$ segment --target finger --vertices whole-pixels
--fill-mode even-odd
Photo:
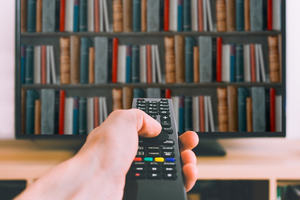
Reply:
[[[193,151],[191,150],[184,150],[186,151],[182,151],[181,154],[181,158],[183,165],[186,164],[191,163],[196,165],[197,161],[196,157]]]
[[[183,165],[183,168],[182,168],[185,179],[185,186],[187,193],[190,189],[191,190],[195,183],[197,179],[197,169],[195,164],[190,163]]]
[[[195,132],[191,131],[188,131],[184,133],[180,136],[179,137],[181,144],[181,151],[183,151],[187,149],[192,149],[198,145],[199,140],[198,136]]]

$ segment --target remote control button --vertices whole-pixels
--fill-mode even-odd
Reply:
[[[161,115],[160,119],[164,121],[170,121],[170,117],[166,115]]]
[[[138,151],[136,156],[139,157],[144,157],[145,156],[145,152],[143,151]]]
[[[166,167],[164,170],[164,172],[169,173],[175,173],[176,171],[177,170],[173,167]]]
[[[164,151],[162,155],[164,156],[162,157],[174,157],[174,153],[173,152],[165,151]],[[174,162],[172,161],[168,161],[168,158],[166,158],[166,161],[169,162]]]
[[[150,169],[149,170],[152,172],[159,172],[161,170],[159,166],[153,166],[148,168]]]
[[[160,109],[159,114],[162,115],[170,115],[169,111],[167,110],[165,110],[161,111]]]
[[[151,115],[157,115],[157,111],[155,111],[151,110],[153,111],[149,110],[148,114]]]
[[[145,162],[134,162],[133,165],[135,167],[141,166],[145,166]]]
[[[161,178],[161,174],[159,173],[153,172],[155,173],[150,173],[148,174],[148,178],[153,179],[160,179]]]
[[[166,173],[165,175],[164,173],[164,178],[169,179],[173,179],[173,180],[177,178],[176,175],[176,173]]]
[[[174,162],[164,162],[163,165],[165,167],[175,167],[176,165],[176,163]]]
[[[173,146],[174,145],[174,141],[170,139],[169,140],[165,140],[163,143],[163,145]]]
[[[140,146],[138,148],[139,151],[143,151],[144,149],[144,147]]]
[[[142,158],[140,157],[135,157],[134,160],[134,162],[137,162],[142,161]]]
[[[172,134],[173,132],[173,131],[172,127],[162,127],[162,131],[166,132],[168,134]]]
[[[160,147],[156,146],[151,146],[147,147],[148,152],[150,149],[150,151],[155,150],[159,151],[160,149]]]
[[[134,171],[138,173],[139,173],[143,172],[145,168],[143,167],[137,167],[133,168]]]
[[[157,157],[153,160],[155,160],[155,162],[164,162],[164,158],[162,157]]]
[[[175,158],[166,158],[165,161],[168,162],[175,162]]]
[[[153,158],[151,157],[146,157],[145,156],[144,161],[148,162],[152,162],[153,160]]]
[[[164,127],[171,127],[171,122],[168,120],[162,120],[161,122],[161,126]]]
[[[162,147],[162,150],[165,151],[172,151],[173,152],[174,151],[174,147],[168,146],[164,147]]]
[[[140,179],[141,178],[145,178],[145,173],[140,173],[136,172],[138,173],[134,173],[134,177]]]
[[[148,156],[151,157],[149,156],[156,157],[161,156],[160,153],[161,152],[156,151],[158,152],[147,152],[147,156]]]

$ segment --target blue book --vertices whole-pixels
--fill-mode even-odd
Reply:
[[[34,134],[34,118],[35,108],[36,92],[33,90],[27,90],[26,93],[26,109],[25,116],[26,114],[25,125],[25,134],[32,135],[30,134]]]
[[[82,32],[86,32],[87,30],[87,9],[88,11],[87,4],[87,0],[80,0],[79,9],[79,31]]]
[[[193,130],[193,125],[192,121],[193,123],[192,115],[193,111],[192,106],[192,97],[190,97],[186,96],[184,99],[184,131]]]
[[[145,92],[142,88],[134,88],[133,91],[133,98],[145,98],[146,97]]]
[[[239,31],[244,31],[244,0],[236,0],[236,30]]]
[[[56,0],[55,13],[55,31],[58,32],[59,32],[60,22],[60,0]]]
[[[194,39],[191,37],[185,37],[185,81],[188,83],[192,83],[193,81],[193,53]]]
[[[21,48],[21,53],[20,68],[20,73],[21,83],[24,84],[25,82],[25,74],[26,58],[26,47],[22,45]]]
[[[235,45],[231,45],[230,48],[230,82],[234,82],[236,81],[235,78],[236,78],[235,75],[235,70],[236,66],[235,59],[236,55],[235,50]]]
[[[27,3],[27,32],[36,32],[36,0],[28,0]]]
[[[265,132],[266,130],[266,105],[265,88],[261,87],[253,87],[251,88],[252,102],[252,112],[253,130],[255,132]]]
[[[132,81],[131,77],[131,73],[132,57],[131,46],[129,45],[127,45],[126,48],[126,83],[131,83]]]
[[[41,134],[44,135],[53,135],[55,130],[55,90],[53,89],[42,89],[41,92]]]
[[[246,88],[238,88],[238,128],[239,132],[246,132],[247,130],[246,106],[246,99],[248,96],[248,92]]]
[[[179,126],[178,131],[180,134],[184,132],[185,129],[184,128],[185,123],[184,122],[184,114],[185,116],[184,107],[184,96],[180,96],[182,97],[179,97],[179,110],[178,114],[179,112],[178,126],[178,128]]]
[[[263,1],[261,0],[251,0],[250,3],[250,22],[251,22],[250,26],[250,30],[253,31],[263,31]]]
[[[139,71],[140,65],[140,61],[139,46],[137,45],[133,45],[132,48],[132,59],[131,76],[132,76],[131,79],[133,83],[139,83],[140,81],[140,69]]]
[[[140,32],[141,30],[141,1],[139,0],[133,0],[133,19],[132,17],[133,21],[133,31],[136,32]]]
[[[158,32],[160,29],[160,17],[159,13],[160,7],[160,1],[158,0],[147,0],[147,32]]]
[[[73,112],[73,135],[78,135],[79,133],[79,102],[78,97],[74,97]]]
[[[183,1],[183,31],[191,31],[191,2],[190,0],[188,1],[184,0],[186,1]]]
[[[83,84],[87,84],[88,82],[88,76],[89,58],[89,39],[85,37],[83,37],[81,38],[80,55],[80,83]]]
[[[25,84],[33,84],[33,80],[34,66],[33,67],[34,63],[33,58],[34,53],[34,49],[33,46],[27,46],[26,49],[26,57],[25,62],[26,60],[25,67]]]
[[[55,17],[56,1],[54,0],[43,0],[42,5],[42,31],[45,32],[55,32]]]
[[[74,0],[74,16],[73,21],[74,19],[73,24],[73,32],[78,32],[79,30],[79,0]]]
[[[84,97],[80,97],[79,102],[79,132],[80,135],[84,135],[87,134],[87,99]]]
[[[243,82],[244,80],[244,60],[243,53],[244,55],[243,50],[243,45],[239,44],[240,45],[236,45],[236,67],[235,72],[236,78],[236,82]]]
[[[178,24],[177,29],[178,32],[182,32],[183,28],[183,0],[178,0],[178,13],[177,20]]]
[[[54,123],[54,133],[57,133],[55,134],[59,133],[59,114],[60,98],[60,92],[61,91],[57,90],[55,92],[55,110],[54,114],[55,112]]]

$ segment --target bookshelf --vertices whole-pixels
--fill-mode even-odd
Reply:
[[[149,88],[158,88],[162,90],[169,89],[172,91],[172,96],[183,96],[208,95],[212,97],[212,102],[214,122],[217,129],[218,123],[218,108],[217,88],[225,88],[229,86],[233,86],[237,88],[243,87],[249,90],[253,87],[262,87],[267,89],[272,88],[276,89],[276,94],[282,95],[282,131],[242,131],[230,132],[232,131],[220,132],[216,129],[215,132],[199,132],[199,137],[210,138],[223,138],[246,137],[285,137],[285,99],[286,95],[285,90],[286,86],[285,79],[285,63],[286,58],[285,37],[285,2],[282,2],[281,9],[281,30],[247,31],[230,31],[226,32],[208,31],[203,32],[191,31],[184,31],[176,32],[172,31],[146,32],[59,32],[21,32],[21,0],[16,0],[16,75],[15,116],[16,137],[19,138],[37,139],[42,138],[74,138],[83,139],[87,135],[57,135],[57,132],[53,135],[27,135],[22,133],[20,126],[22,122],[21,113],[22,108],[21,101],[21,90],[34,90],[38,92],[45,89],[54,89],[55,91],[64,90],[66,91],[67,96],[78,96],[82,97],[101,96],[106,96],[108,111],[112,112],[112,89],[125,87],[146,89]],[[244,45],[253,43],[262,45],[262,54],[268,69],[268,37],[281,35],[282,39],[281,49],[281,78],[281,82],[216,82],[215,80],[212,82],[188,83],[165,83],[165,81],[158,83],[112,83],[110,82],[102,84],[67,84],[63,85],[59,84],[22,84],[20,80],[21,78],[20,62],[21,56],[21,45],[52,45],[54,48],[54,56],[55,60],[56,74],[59,74],[60,44],[60,38],[64,37],[78,36],[79,38],[85,37],[92,41],[96,37],[102,37],[110,39],[118,38],[121,45],[137,45],[154,44],[158,45],[162,76],[166,75],[165,62],[165,55],[166,49],[164,43],[164,38],[177,36],[190,37],[197,41],[200,36],[208,37],[215,39],[221,36],[223,44],[239,44]],[[212,0],[212,4],[217,1]]]

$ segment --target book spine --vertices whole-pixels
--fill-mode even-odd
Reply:
[[[192,31],[199,31],[198,22],[199,24],[198,20],[200,15],[198,9],[198,0],[191,0],[191,12],[190,10],[191,16],[191,21]]]
[[[253,87],[251,88],[252,94],[252,102],[253,108],[252,106],[253,122],[253,131],[256,132],[265,132],[266,130],[266,122],[265,115],[266,117],[265,111],[266,113],[266,109],[265,102],[266,104],[265,93],[265,89],[262,87]]]
[[[55,32],[55,17],[56,1],[52,0],[43,0],[42,3],[42,31],[45,32]]]
[[[80,43],[80,37],[76,35],[72,35],[70,38],[70,78],[71,84],[78,84],[80,81],[80,48],[81,50]]]
[[[230,45],[230,82],[236,82],[236,56],[235,45]]]
[[[123,109],[130,109],[132,107],[133,93],[133,89],[130,87],[124,87],[122,92],[123,98]]]
[[[44,135],[53,135],[54,133],[54,128],[55,110],[55,91],[52,89],[42,89],[41,92],[41,134]]]
[[[193,111],[192,106],[192,97],[190,97],[186,96],[184,99],[184,123],[185,123],[184,127],[184,131],[194,130],[193,129],[193,124],[192,115]]]
[[[79,0],[74,0],[74,6],[73,11],[74,9],[73,14],[73,32],[78,32],[79,30]]]
[[[139,53],[139,49],[138,45],[133,45],[132,48],[132,65],[131,69],[132,67],[131,73],[132,71],[131,78],[131,79],[133,83],[137,83],[140,82],[140,71],[139,67],[140,67],[139,63],[140,63],[139,57],[140,57]]]
[[[247,89],[243,88],[238,88],[238,131],[241,132],[246,132],[247,130],[247,121],[246,112],[247,114],[246,105],[246,99],[248,95],[247,93]]]
[[[142,83],[146,83],[147,81],[147,69],[146,54],[146,45],[141,45],[140,48],[140,82]]]
[[[35,109],[34,124],[34,134],[37,135],[41,134],[41,102],[38,98],[36,101],[35,99],[35,106],[34,111]]]
[[[39,46],[35,46],[34,49],[34,71],[33,69],[34,77],[34,83],[36,84],[40,84],[41,82],[41,47]]]
[[[269,68],[270,78],[270,82],[280,82],[280,70],[279,55],[278,38],[275,36],[269,36],[268,38],[269,56]]]
[[[273,0],[267,0],[267,30],[271,30],[273,29],[272,24],[273,26]]]
[[[194,46],[193,49],[193,69],[194,83],[198,83],[199,81],[199,48],[198,46]]]
[[[199,121],[200,127],[200,132],[205,132],[205,105],[204,96],[199,96],[199,113],[200,117]]]
[[[65,15],[66,3],[65,1],[67,0],[60,0],[60,11],[59,16],[60,14],[59,20],[60,18],[59,26],[59,30],[60,32],[64,32],[65,30]]]
[[[94,9],[95,1],[93,0],[86,0],[88,1],[87,4],[87,31],[92,32],[96,31],[95,30],[95,25],[94,27],[95,21],[94,21],[95,19],[95,11],[94,13],[95,7]]]
[[[147,30],[147,0],[141,0],[141,32],[146,32]]]
[[[89,50],[89,84],[94,84],[95,82],[95,49],[94,47],[90,47]]]
[[[21,28],[21,32],[23,33],[27,31],[27,1],[29,0],[23,0],[19,1],[21,2],[21,14],[20,18]]]
[[[113,48],[112,63],[112,83],[116,83],[117,81],[117,77],[118,71],[117,73],[118,67],[118,38],[114,38],[113,41]]]
[[[256,82],[256,64],[255,59],[256,61],[255,56],[255,46],[254,44],[250,44],[250,55],[251,71],[251,82]]]
[[[170,9],[170,0],[164,0],[164,31],[169,31],[169,17],[170,13],[169,15]]]
[[[46,67],[47,63],[47,49],[45,45],[42,45],[41,48],[41,84],[46,84],[47,82],[47,65]]]
[[[184,105],[184,96],[180,96],[182,97],[179,97],[179,108],[178,115],[179,115],[178,119],[179,117],[178,122],[178,131],[179,133],[183,133],[185,129],[184,128],[185,123],[184,122],[184,113],[185,115],[184,108],[185,110]]]
[[[160,9],[160,1],[158,0],[147,0],[147,32],[158,32],[160,29],[160,15],[158,14]]]
[[[33,84],[33,80],[34,74],[33,75],[34,71],[33,73],[34,67],[33,65],[34,63],[33,59],[34,55],[34,47],[32,46],[27,46],[26,49],[26,56],[25,63],[26,61],[25,68],[25,84]]]
[[[87,84],[88,82],[88,70],[89,66],[88,62],[89,58],[89,39],[84,37],[81,38],[80,53],[80,83],[83,84]]]
[[[172,37],[165,37],[164,41],[165,47],[165,56],[166,74],[166,83],[175,83],[175,48],[174,49],[175,45],[174,38]]]
[[[175,32],[179,29],[177,28],[178,26],[178,1],[176,0],[171,1],[173,0],[170,1],[169,18],[169,30],[171,31],[175,31]]]
[[[108,38],[102,37],[96,37],[95,40],[95,56],[96,54],[95,61],[95,83],[98,84],[103,83],[107,83],[108,81],[108,42]]]
[[[165,98],[171,99],[172,95],[170,94],[172,93],[170,89],[166,89],[165,92]]]
[[[60,90],[59,105],[59,118],[58,122],[59,124],[58,133],[59,135],[63,135],[64,133],[64,124],[65,108],[65,92],[64,90]]]
[[[101,0],[94,0],[94,28],[95,32],[100,32],[100,17],[99,2]]]
[[[50,74],[51,76],[50,71],[50,66],[51,68],[50,63],[51,65],[50,60],[51,56],[50,58],[50,53],[49,46],[47,45],[45,46],[46,50],[46,84],[50,84],[50,80],[51,82],[50,77],[51,79]]]
[[[100,115],[99,108],[99,99],[98,97],[94,97],[93,99],[94,103],[94,128],[96,128],[100,125],[99,122],[99,113]]]
[[[63,84],[69,84],[70,82],[70,39],[68,38],[60,38],[60,83]]]
[[[132,49],[130,45],[126,46],[126,83],[130,83],[132,82],[131,77],[131,73],[132,57],[132,52],[131,48]]]
[[[240,45],[236,45],[236,70],[235,68],[236,74],[236,81],[239,82],[243,82],[244,80],[244,62],[243,57],[244,59],[243,54],[244,56],[243,49],[243,45],[239,44]]]
[[[133,91],[133,98],[144,98],[145,97],[145,93],[143,89],[141,88],[134,88]]]
[[[278,95],[276,95],[275,104],[276,104],[275,107],[275,113],[276,121],[275,128],[276,132],[281,132],[282,130],[282,119],[283,121],[282,116],[282,96]]]
[[[79,121],[79,102],[78,97],[74,97],[73,112],[73,127],[72,131],[73,135],[78,135],[79,133],[79,125],[78,127]]]
[[[44,11],[45,3],[42,3],[42,0],[36,0],[36,32],[42,32],[42,24],[44,27],[44,16],[46,16],[46,13]]]
[[[183,0],[178,0],[178,7],[177,11],[178,9],[177,13],[178,11],[177,21],[178,25],[177,26],[177,30],[178,32],[182,32],[183,30]]]
[[[256,81],[259,82],[261,81],[260,64],[259,59],[259,52],[258,45],[256,44],[254,44],[255,50],[255,61],[256,65],[255,63],[256,69]]]
[[[226,20],[227,22],[226,15],[226,4],[225,0],[216,0],[216,8],[217,24],[217,31],[220,32],[225,32],[227,29],[227,24]]]
[[[228,111],[227,94],[227,89],[225,88],[217,88],[218,106],[218,123],[219,131],[222,132],[226,132],[229,130],[228,127],[229,122],[228,117]]]
[[[176,79],[176,83],[183,83],[185,80],[185,57],[184,59],[185,51],[184,53],[185,42],[184,37],[181,35],[176,35],[175,38],[175,65]]]
[[[230,132],[234,132],[238,131],[238,112],[237,105],[238,107],[237,100],[237,89],[233,86],[228,86],[227,88],[228,94],[227,100],[228,98],[228,131]]]
[[[122,103],[122,89],[118,89],[120,88],[116,89],[116,88],[112,90],[113,107],[113,111],[118,110],[123,108]]]
[[[211,82],[212,80],[212,42],[212,38],[208,36],[200,36],[199,39],[199,58],[200,62],[199,63],[200,73],[199,78],[200,76],[200,82]]]
[[[104,13],[103,0],[99,0],[99,15],[100,13],[99,20],[100,20],[99,23],[100,23],[99,26],[100,32],[104,32],[105,31],[104,28]],[[123,13],[124,15],[124,10]],[[123,10],[123,7],[122,8]]]
[[[123,16],[123,21],[124,29],[123,27],[124,32],[132,32],[133,28],[133,17],[132,19],[133,13],[132,14],[133,10],[133,3],[132,1],[134,0],[124,0],[123,3],[123,12],[124,18]]]
[[[281,29],[281,25],[282,21],[281,19],[282,13],[281,9],[282,5],[282,1],[280,0],[273,0],[272,5],[273,3],[272,8],[272,28],[273,30],[277,30],[280,31]]]
[[[246,31],[250,31],[250,0],[245,0],[244,5],[244,26],[245,24],[244,29]]]
[[[147,70],[147,83],[150,83],[148,84],[152,83],[152,66],[153,68],[151,61],[151,45],[146,45],[146,54]]]
[[[74,6],[75,0],[68,0],[66,1],[65,10],[65,31],[72,32],[74,31]]]
[[[270,121],[270,130],[271,132],[275,132],[276,130],[276,114],[275,116],[276,110],[276,101],[275,103],[276,97],[276,92],[274,88],[270,88],[270,116],[269,115]]]
[[[94,128],[94,111],[93,107],[94,107],[93,103],[93,99],[94,98],[90,97],[88,98],[87,99],[87,134],[91,132]]]
[[[65,108],[64,125],[64,134],[67,135],[72,135],[73,131],[72,128],[73,130],[72,122],[73,124],[73,107],[74,99],[72,97],[68,97],[67,99],[66,97],[65,104]]]
[[[251,0],[250,3],[250,27],[251,31],[263,31],[263,1],[259,0]]]
[[[117,69],[118,67],[117,74],[117,82],[120,83],[125,83],[126,81],[126,45],[119,45],[118,50],[118,64]]]
[[[140,32],[141,30],[141,1],[139,0],[133,0],[133,19],[132,17],[133,21],[133,31],[136,32]]]
[[[252,132],[253,130],[253,123],[252,118],[253,120],[252,111],[252,99],[251,97],[247,97],[246,100],[246,104],[247,120],[247,132]]]
[[[191,1],[183,1],[183,31],[191,31],[191,13],[190,15],[191,9]]]
[[[87,10],[88,12],[88,7],[87,3],[88,4],[87,0],[80,0],[79,9],[79,31],[82,32],[86,32],[88,29],[88,15]]]
[[[36,6],[36,0],[27,0],[27,32],[35,32],[36,30],[36,9],[37,11]]]
[[[123,32],[123,9],[122,0],[113,0],[113,28],[114,32]]]
[[[193,52],[194,54],[193,50],[194,42],[193,38],[189,37],[185,37],[185,70],[185,81],[189,83],[192,83],[193,81]]]
[[[236,0],[236,30],[239,31],[244,31],[244,20],[245,22],[244,17],[244,0]]]
[[[25,134],[29,135],[34,134],[34,115],[35,111],[34,111],[36,95],[34,90],[27,90],[26,93],[26,109],[25,116],[26,114],[25,130]]]
[[[199,98],[198,96],[194,96],[193,98],[192,96],[192,107],[193,113],[192,111],[193,115],[192,113],[193,121],[192,120],[193,125],[193,129],[195,132],[199,132],[200,131],[199,126],[200,125],[199,122],[200,122],[199,119],[200,121],[199,114]]]
[[[216,81],[218,82],[222,82],[222,39],[223,38],[219,37],[217,39],[217,51],[216,66]]]
[[[24,84],[25,82],[25,77],[26,61],[26,47],[22,45],[21,46],[21,54],[20,67],[20,71],[21,83]]]

